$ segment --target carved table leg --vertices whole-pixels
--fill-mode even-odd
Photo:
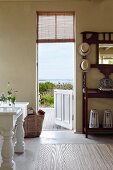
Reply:
[[[15,170],[15,162],[13,160],[14,153],[14,149],[12,139],[13,135],[13,131],[9,129],[10,130],[5,131],[4,130],[2,134],[3,138],[3,144],[1,153],[2,157],[2,161],[3,161],[1,165],[0,170]]]
[[[15,148],[14,148],[16,153],[23,153],[25,149],[24,136],[23,121],[23,114],[22,114],[18,117],[17,121],[16,134],[15,135],[16,137]]]

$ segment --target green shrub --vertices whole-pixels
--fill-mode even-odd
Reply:
[[[57,84],[55,84],[50,82],[46,82],[44,83],[39,83],[39,87],[40,99],[40,105],[42,106],[53,107],[54,105],[54,89],[60,89],[69,90],[73,89],[73,85],[69,83]]]
[[[41,102],[40,100],[41,105],[48,106],[53,106],[54,104],[54,97],[53,96],[45,95],[41,97]]]
[[[44,94],[48,92],[52,92],[50,91],[53,90],[55,86],[56,85],[50,82],[45,82],[47,83],[39,83],[39,90],[40,94]]]

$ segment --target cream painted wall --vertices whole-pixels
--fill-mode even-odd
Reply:
[[[76,116],[75,114],[76,119],[75,123],[77,132],[82,130],[82,73],[80,69],[81,56],[78,53],[77,49],[79,45],[82,41],[82,38],[80,32],[85,31],[113,31],[113,24],[112,20],[113,12],[113,0],[96,1],[68,0],[55,1],[49,2],[45,1],[41,2],[0,2],[0,74],[0,92],[6,90],[6,86],[8,81],[10,81],[14,89],[19,90],[17,97],[18,101],[26,101],[30,102],[30,105],[35,106],[35,102],[36,86],[35,88],[36,80],[36,43],[35,45],[36,39],[36,11],[64,11],[62,10],[69,11],[75,11],[76,15],[76,29],[75,27],[76,32],[75,61],[75,86],[76,102],[75,100],[76,108],[75,106]],[[97,70],[90,70],[88,73],[88,87],[97,87],[99,79],[104,76]],[[91,53],[88,57],[90,62],[94,62],[95,58],[95,51],[92,49]]]

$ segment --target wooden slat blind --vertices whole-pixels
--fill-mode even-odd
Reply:
[[[75,41],[74,28],[74,12],[37,12],[37,41],[38,43],[51,42],[73,42]]]

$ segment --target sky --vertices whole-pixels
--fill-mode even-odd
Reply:
[[[74,61],[74,43],[40,43],[38,46],[38,64],[39,80],[42,79],[73,79]]]

